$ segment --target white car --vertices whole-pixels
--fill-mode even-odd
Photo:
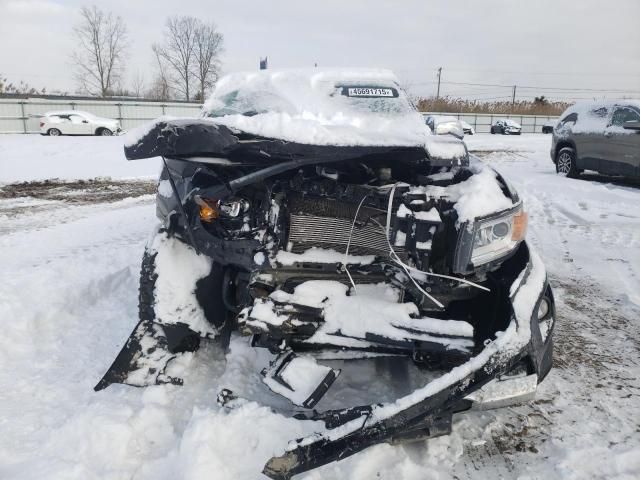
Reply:
[[[426,123],[435,135],[453,134],[459,137],[464,137],[464,129],[460,122],[457,118],[452,116],[431,115],[426,118]]]
[[[41,134],[54,136],[67,135],[90,135],[109,136],[121,133],[122,129],[118,120],[98,117],[88,112],[73,110],[71,111],[65,111],[47,112],[41,117],[39,125]]]

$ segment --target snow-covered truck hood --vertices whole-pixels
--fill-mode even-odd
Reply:
[[[269,147],[275,141],[309,147],[336,147],[351,148],[357,154],[358,147],[373,148],[379,147],[412,148],[426,152],[429,158],[456,164],[466,163],[468,155],[464,142],[451,138],[445,139],[434,136],[399,85],[397,78],[388,70],[289,70],[232,74],[220,79],[210,99],[206,102],[200,119],[176,119],[164,117],[129,132],[125,140],[125,152],[128,159],[145,158],[156,155],[190,157],[195,155],[226,158],[249,142],[263,141],[263,160],[273,159],[274,152]]]

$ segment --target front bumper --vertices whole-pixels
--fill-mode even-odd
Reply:
[[[532,396],[535,385],[541,381],[550,370],[552,362],[552,333],[555,316],[552,291],[547,282],[545,269],[540,258],[523,243],[519,254],[527,257],[523,268],[510,273],[511,282],[508,286],[509,322],[507,328],[474,357],[419,389],[391,403],[355,407],[313,414],[310,419],[325,421],[325,430],[305,438],[292,441],[281,456],[270,458],[262,472],[274,479],[287,479],[294,475],[347,457],[377,443],[435,436],[450,433],[452,414],[472,408],[491,408],[513,402],[514,398],[525,399]],[[551,307],[547,319],[552,323],[541,331],[537,311],[543,296]],[[513,371],[524,369],[525,374],[506,380],[494,381]],[[512,265],[523,265],[514,261]]]

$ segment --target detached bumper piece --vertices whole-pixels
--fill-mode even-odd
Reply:
[[[522,261],[511,261],[502,276],[508,297],[503,299],[508,308],[505,312],[509,320],[505,323],[504,330],[464,364],[454,368],[431,382],[392,403],[360,406],[306,415],[302,418],[324,421],[325,430],[304,438],[291,441],[282,456],[270,458],[262,472],[272,479],[287,480],[295,475],[345,458],[378,443],[403,441],[435,436],[450,433],[453,414],[473,408],[492,408],[531,398],[539,381],[545,377],[551,367],[552,355],[552,339],[550,330],[543,335],[540,326],[545,319],[554,319],[553,298],[541,260],[524,245],[517,256],[527,265],[521,270]],[[551,308],[542,318],[538,318],[541,302],[548,302]]]
[[[137,325],[111,366],[93,390],[99,391],[114,383],[120,383],[132,386],[143,386],[168,383],[182,385],[183,379],[167,375],[167,368],[172,361],[184,353],[198,350],[200,343],[200,335],[192,330],[185,324],[181,323],[173,324],[161,324],[148,320],[141,320]]]
[[[268,368],[262,371],[263,381],[272,391],[285,397],[295,404],[307,408],[313,408],[329,389],[341,371],[317,364],[314,358],[308,356],[298,357],[292,352],[280,354]]]

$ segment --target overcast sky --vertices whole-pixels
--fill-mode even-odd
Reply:
[[[129,30],[131,43],[127,72],[129,80],[139,71],[149,83],[153,75],[151,44],[161,39],[164,21],[168,15],[191,15],[217,24],[225,39],[224,72],[257,69],[260,56],[269,56],[269,68],[307,66],[344,66],[385,67],[393,69],[412,93],[420,95],[435,94],[436,68],[443,66],[441,94],[485,98],[510,97],[510,87],[460,85],[449,82],[509,85],[518,84],[518,98],[542,94],[552,98],[600,98],[604,93],[589,90],[610,90],[607,96],[640,95],[640,0],[457,0],[453,1],[289,0],[109,0],[98,5],[123,17]],[[92,3],[78,0],[0,0],[0,72],[13,81],[23,80],[36,87],[75,91],[69,56],[73,48],[72,26],[79,20],[78,7]],[[553,89],[582,89],[561,91]]]

